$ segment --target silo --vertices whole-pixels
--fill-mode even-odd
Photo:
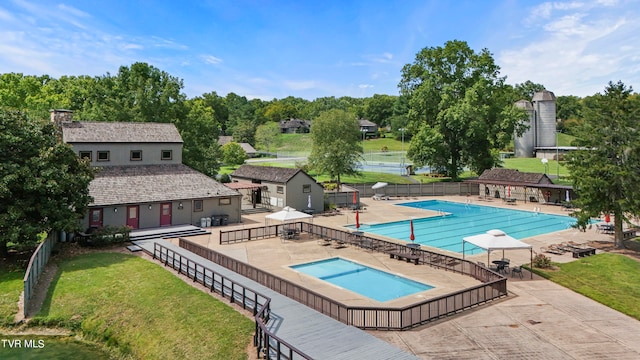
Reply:
[[[529,158],[534,156],[534,139],[535,133],[534,129],[535,125],[534,110],[532,104],[526,100],[520,100],[515,103],[516,107],[526,110],[527,114],[527,118],[522,122],[530,128],[519,137],[514,133],[514,156],[520,158]]]
[[[535,113],[535,128],[536,132],[535,137],[535,147],[556,147],[556,98],[552,91],[543,90],[543,91],[535,93],[532,100]]]

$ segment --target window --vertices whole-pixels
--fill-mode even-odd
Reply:
[[[284,192],[284,187],[282,186],[277,186],[277,193],[279,194],[283,194]]]
[[[202,212],[203,210],[203,200],[194,200],[193,205],[193,211],[196,212]]]
[[[130,160],[133,161],[141,161],[142,159],[142,151],[140,150],[132,150],[130,153]]]
[[[220,198],[219,201],[219,205],[230,205],[231,203],[231,198]]]
[[[98,151],[97,154],[97,160],[100,161],[109,161],[110,157],[110,152],[108,151]]]
[[[92,160],[92,151],[80,151],[79,153],[79,157],[82,159],[86,159],[91,162]]]
[[[161,160],[172,160],[172,150],[162,150],[161,153]]]
[[[305,184],[307,185],[303,185],[303,193],[311,193],[311,185],[309,184]]]

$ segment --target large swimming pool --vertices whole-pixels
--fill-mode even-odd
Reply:
[[[517,239],[521,239],[571,228],[577,220],[569,216],[545,214],[527,211],[506,209],[480,205],[451,202],[439,200],[429,200],[425,201],[410,202],[396,205],[436,211],[441,215],[433,217],[413,219],[415,242],[421,244],[455,252],[462,253],[463,248],[462,243],[464,237],[485,233],[492,229],[499,229]],[[410,231],[409,218],[408,220],[370,225],[365,224],[360,227],[361,231],[380,235],[410,242]],[[467,243],[464,250],[467,255],[480,253],[484,250]]]
[[[418,282],[399,276],[375,269],[350,261],[338,257],[297,265],[289,266],[293,269],[301,272],[378,301],[383,302],[395,299],[433,288],[432,286]]]

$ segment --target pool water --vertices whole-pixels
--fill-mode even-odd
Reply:
[[[429,210],[438,211],[441,215],[433,217],[413,219],[415,242],[424,245],[459,253],[463,251],[463,238],[484,233],[492,229],[499,229],[515,239],[521,239],[571,228],[577,219],[568,216],[545,214],[527,211],[506,209],[480,205],[458,203],[439,200],[428,200],[399,204],[397,205]],[[360,230],[366,232],[410,242],[410,229],[409,220],[361,226]],[[475,254],[486,251],[466,242],[464,249],[465,254]]]
[[[432,286],[418,282],[399,276],[375,269],[350,261],[338,257],[297,265],[289,266],[293,269],[317,278],[372,299],[383,302],[395,299],[434,288]]]

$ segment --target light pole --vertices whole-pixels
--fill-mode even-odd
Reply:
[[[544,166],[545,170],[544,172],[545,174],[546,175],[548,171],[548,159],[546,158],[542,158],[541,161]]]
[[[559,147],[558,140],[559,136],[558,135],[560,131],[556,130],[556,153],[557,171],[557,178],[555,179],[559,180]]]
[[[404,136],[405,128],[400,128],[399,131],[401,131],[402,152],[401,160],[401,164],[404,165],[405,152],[404,151]]]

